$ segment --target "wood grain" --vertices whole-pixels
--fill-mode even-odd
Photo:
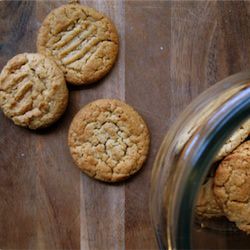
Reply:
[[[35,157],[34,153],[36,136],[28,131],[15,126],[0,113],[0,198],[0,249],[30,249],[36,247],[36,205],[36,174]],[[34,17],[33,12],[35,4],[31,2],[1,2],[0,13],[1,21],[0,30],[1,34],[0,39],[0,53],[1,57],[0,64],[1,69],[7,59],[19,52],[23,42],[27,41],[27,37],[23,35],[31,30],[29,28],[29,23]],[[30,32],[30,39],[35,39],[35,32]],[[10,15],[15,8],[17,15]]]
[[[167,126],[169,125],[168,121],[162,122],[162,117],[169,117],[169,108],[164,109],[163,107],[170,107],[168,87],[170,80],[168,54],[169,56],[170,33],[170,3],[151,1],[143,4],[139,1],[130,1],[126,6],[126,88],[126,101],[133,106],[141,113],[149,127],[151,134],[151,148],[148,160],[143,169],[126,184],[125,191],[125,196],[126,200],[125,207],[125,235],[126,249],[156,249],[156,245],[149,215],[149,203],[150,181],[151,170],[154,158]]]
[[[41,132],[34,132],[17,127],[0,112],[0,249],[80,249],[84,250],[133,249],[158,249],[150,221],[149,206],[150,177],[153,162],[159,146],[166,131],[189,102],[207,88],[230,74],[250,68],[250,1],[144,1],[100,0],[92,1],[82,0],[81,3],[89,5],[107,14],[114,22],[119,32],[121,46],[117,63],[111,72],[101,81],[90,86],[82,87],[69,86],[70,92],[70,101],[67,111],[57,124]],[[98,98],[118,98],[134,106],[142,115],[150,128],[152,141],[149,157],[143,169],[128,181],[115,185],[110,185],[95,181],[81,173],[73,164],[67,145],[67,131],[72,118],[83,105]],[[50,10],[68,1],[0,1],[0,68],[16,53],[35,51],[36,33],[44,18]],[[247,248],[250,242],[249,237],[241,233],[225,238],[225,234],[196,230],[194,234],[195,248]]]
[[[112,249],[124,249],[124,224],[125,220],[124,215],[125,199],[124,184],[118,185],[107,185],[107,184],[95,181],[84,175],[82,175],[81,182],[81,206],[82,210],[81,223],[81,249],[101,249],[105,250]],[[111,17],[119,31],[120,41],[120,45],[119,58],[111,73],[96,86],[87,90],[85,95],[80,93],[79,100],[79,108],[91,101],[100,98],[116,98],[124,100],[125,92],[125,73],[124,52],[125,48],[124,19],[124,3],[121,1],[106,1],[96,1],[92,2],[86,1],[81,1],[83,3],[96,8]],[[75,94],[79,95],[79,91],[76,89]]]

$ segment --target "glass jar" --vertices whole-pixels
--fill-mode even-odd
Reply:
[[[199,220],[195,214],[195,206],[198,192],[208,173],[210,168],[214,161],[215,157],[224,143],[235,130],[245,121],[250,118],[250,72],[244,72],[229,77],[211,87],[192,102],[186,109],[168,132],[158,152],[153,168],[151,184],[151,214],[154,227],[160,249],[188,249],[193,248],[206,249],[225,249],[229,248],[234,249],[250,248],[250,236],[234,227],[233,224],[224,219]]]

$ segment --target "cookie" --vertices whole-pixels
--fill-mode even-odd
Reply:
[[[242,124],[231,136],[224,144],[216,156],[214,160],[214,162],[216,162],[222,160],[223,158],[229,154],[247,138],[250,134],[250,120],[248,120]],[[177,147],[178,151],[179,150],[183,147],[192,136],[198,128],[201,121],[191,125],[179,136]]]
[[[40,53],[53,58],[63,71],[67,81],[76,85],[93,83],[105,76],[111,69],[116,59],[118,52],[118,35],[115,27],[113,24],[107,17],[93,9],[79,4],[67,4],[51,11],[45,19],[39,31],[37,41],[37,48]]]
[[[224,215],[222,210],[219,206],[214,196],[213,189],[213,179],[214,178],[210,177],[205,184],[202,185],[198,195],[196,206],[196,214],[202,217],[208,218],[219,217],[223,216]]]
[[[215,159],[215,161],[221,160],[222,159],[229,154],[245,140],[250,134],[250,120],[248,120],[242,124],[233,134],[226,142],[221,149],[217,155]]]
[[[230,221],[235,222],[237,227],[245,232],[250,233],[250,141],[247,141],[242,144],[232,153],[226,157],[224,159],[220,164],[216,172],[214,180],[214,194],[219,206],[222,208],[224,213]]]
[[[130,106],[121,101],[112,99],[100,99],[88,104],[79,111],[74,118],[70,126],[68,137],[68,142],[71,154],[76,165],[86,174],[96,179],[108,182],[115,182],[123,180],[135,173],[141,168],[148,154],[150,140],[148,128],[140,115]]]
[[[63,73],[55,62],[39,54],[23,53],[12,58],[3,69],[0,75],[0,106],[6,116],[13,120],[15,124],[32,129],[47,127],[58,119],[62,114],[66,108],[68,101],[68,92]]]

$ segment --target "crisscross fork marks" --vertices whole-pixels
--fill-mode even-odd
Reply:
[[[100,38],[93,37],[88,41],[86,43],[81,50],[77,50],[73,52],[71,52],[68,56],[63,59],[62,60],[63,64],[68,65],[73,63],[78,60],[82,59],[89,51],[93,51],[93,54],[97,49],[98,45],[101,44],[102,40],[100,40]]]
[[[100,47],[101,49],[102,44],[107,41],[102,41],[100,42],[93,47],[87,52],[86,52],[84,56],[79,58],[80,59],[77,59],[73,62],[67,65],[68,67],[73,69],[76,70],[81,70],[82,66],[82,65],[86,65],[89,60],[91,60],[91,59],[95,54]]]
[[[67,43],[56,51],[54,52],[57,53],[59,58],[61,59],[71,52],[76,49],[83,44],[84,41],[87,40],[92,37],[95,36],[96,32],[96,27],[93,25],[88,25],[89,28],[85,30],[83,30],[74,37]]]
[[[25,53],[16,56],[9,61],[5,67],[4,67],[0,76],[0,105],[6,115],[13,120],[16,124],[34,129],[48,125],[58,118],[62,113],[66,107],[68,94],[64,78],[63,73],[58,67],[55,62],[39,54]]]
[[[117,57],[119,43],[118,35],[114,25],[107,17],[95,10],[79,4],[75,5],[64,5],[52,11],[45,20],[39,31],[37,43],[38,52],[54,59],[65,74],[65,79],[72,84],[88,84],[97,81],[106,75],[112,67]],[[110,43],[106,47],[105,41]]]

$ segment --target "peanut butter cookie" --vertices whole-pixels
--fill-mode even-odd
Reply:
[[[223,216],[223,212],[221,208],[218,205],[216,200],[214,196],[213,189],[213,179],[214,178],[210,177],[205,184],[202,185],[198,195],[196,206],[196,212],[199,216],[209,218],[215,217],[219,217]]]
[[[70,126],[68,138],[68,142],[71,154],[76,164],[83,172],[96,179],[108,182],[114,182],[123,180],[138,171],[141,167],[147,156],[149,148],[149,132],[145,123],[139,114],[130,106],[118,100],[108,99],[101,99],[93,102],[87,105],[80,110],[74,118]]]
[[[9,61],[3,69],[0,75],[0,106],[6,116],[13,120],[15,124],[32,129],[47,127],[58,119],[64,111],[68,102],[68,92],[63,73],[56,64],[56,63],[40,54],[32,54],[24,53],[16,56]]]
[[[229,154],[245,140],[250,134],[250,120],[248,120],[242,124],[225,143],[217,155],[215,161],[221,160],[222,159]]]
[[[115,27],[107,17],[93,9],[79,4],[67,4],[53,10],[45,19],[39,31],[37,41],[37,48],[40,53],[53,58],[63,71],[67,81],[73,84],[87,84],[95,82],[105,76],[111,69],[116,59],[118,52],[118,35]]]
[[[237,227],[245,232],[250,233],[250,141],[247,141],[242,144],[232,153],[223,159],[216,172],[214,182],[214,191],[215,197],[218,203],[222,208],[225,214],[230,221],[235,222]]]
[[[209,179],[206,183],[202,185],[201,189],[199,192],[196,207],[196,213],[201,216],[204,217],[208,218],[217,217],[223,216],[223,212],[222,210],[218,205],[215,199],[213,191],[213,179],[211,176]],[[229,154],[238,146],[249,136],[250,132],[250,120],[248,120],[240,126],[226,142],[222,147],[215,159],[215,162],[220,160],[222,159]]]

